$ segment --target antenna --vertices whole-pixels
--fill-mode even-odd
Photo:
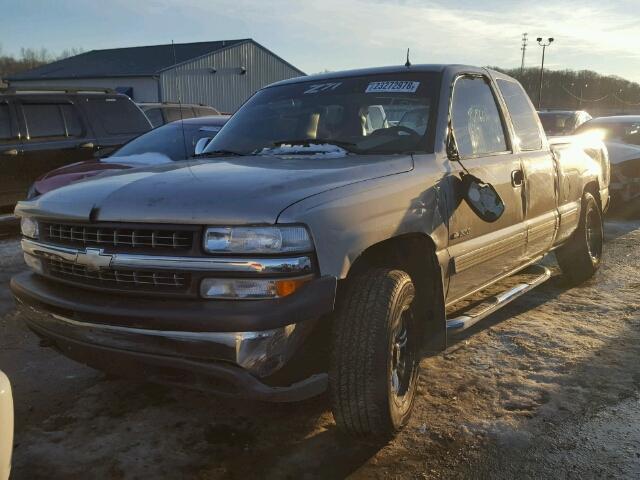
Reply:
[[[410,50],[411,49],[407,48],[407,52],[406,59],[405,67],[409,68],[412,65],[409,58]]]
[[[182,107],[180,91],[178,83],[178,76],[176,71],[175,73],[175,84],[180,115],[181,129],[183,143],[184,153],[185,160],[189,158],[190,156],[188,152],[185,132],[184,125],[183,111]],[[178,64],[177,59],[174,41],[173,42],[173,38],[171,42],[174,62],[174,67]]]

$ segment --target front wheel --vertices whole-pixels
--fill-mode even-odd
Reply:
[[[579,225],[569,241],[556,250],[556,257],[563,274],[571,283],[576,284],[582,283],[594,275],[601,263],[604,237],[601,208],[593,195],[587,192],[583,197]]]
[[[415,288],[408,274],[400,270],[374,269],[354,279],[344,303],[336,316],[333,329],[330,371],[330,394],[333,414],[339,429],[353,435],[387,437],[393,435],[407,423],[413,407],[418,380],[420,341],[418,317],[414,311]]]

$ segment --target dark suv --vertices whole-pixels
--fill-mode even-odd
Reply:
[[[0,216],[11,214],[17,201],[26,198],[29,186],[43,174],[64,165],[92,158],[99,150],[101,154],[108,154],[133,138],[152,129],[151,124],[139,107],[126,96],[108,91],[67,90],[59,91],[29,91],[3,90],[0,94]]]

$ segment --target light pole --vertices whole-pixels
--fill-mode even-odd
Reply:
[[[542,96],[542,91],[544,72],[544,65],[546,48],[555,40],[550,36],[545,43],[542,37],[538,37],[537,40],[538,44],[543,47],[542,60],[540,72],[539,87],[538,110],[542,109],[541,108]]]
[[[523,33],[522,36],[522,44],[521,49],[522,53],[521,68],[521,75],[523,74],[525,65],[525,60],[526,50],[528,43],[528,33]]]
[[[618,91],[618,95],[617,98],[622,104],[622,112],[624,115],[626,108],[624,107],[626,107],[625,103],[623,99],[623,95],[624,91],[621,87]]]
[[[582,108],[583,94],[583,88],[588,88],[588,83],[584,83],[583,85],[581,82],[580,87],[580,95],[579,106],[579,110],[583,109]]]

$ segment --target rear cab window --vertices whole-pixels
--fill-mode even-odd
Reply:
[[[503,97],[514,128],[517,139],[513,140],[519,144],[520,150],[529,151],[540,150],[542,147],[542,139],[539,125],[537,119],[537,114],[526,93],[519,83],[498,78],[497,83]]]
[[[88,97],[86,104],[87,111],[92,121],[100,125],[105,133],[112,135],[121,135],[125,134],[132,135],[143,133],[150,130],[151,127],[149,121],[143,112],[131,101],[127,98],[94,98]]]

